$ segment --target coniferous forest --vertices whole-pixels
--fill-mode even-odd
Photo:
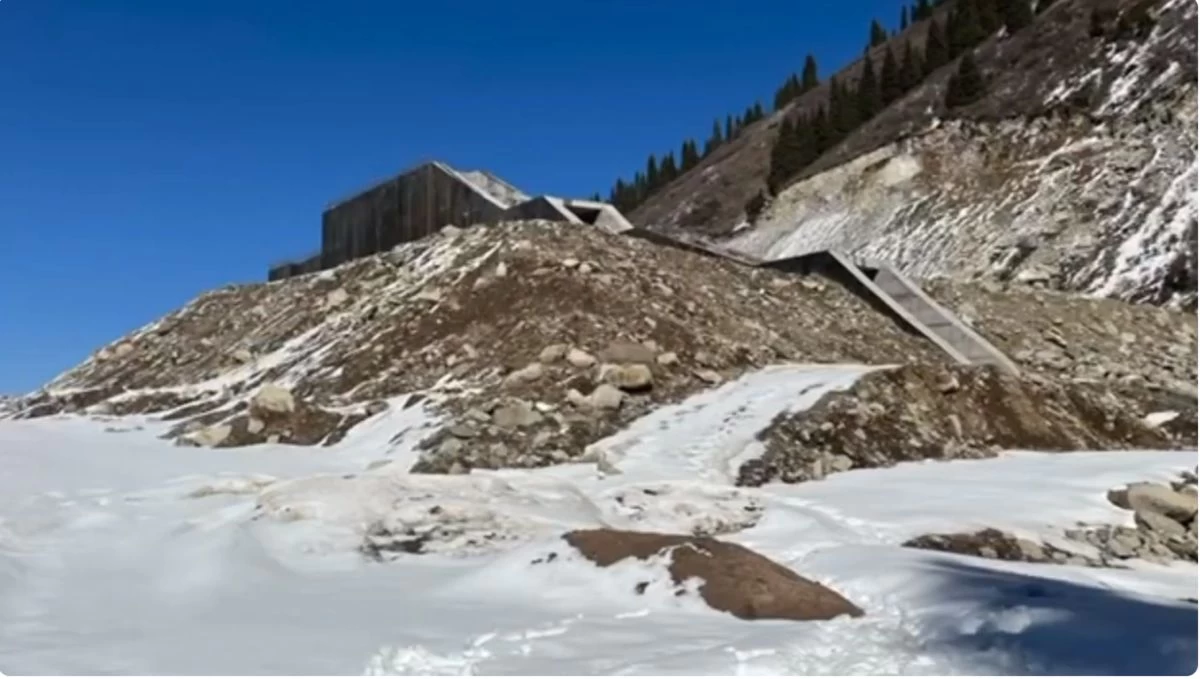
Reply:
[[[1038,0],[1035,7],[1027,0],[917,0],[900,6],[898,29],[890,33],[878,18],[871,18],[867,29],[862,66],[854,81],[842,75],[829,78],[825,101],[816,106],[805,106],[804,113],[783,119],[771,155],[768,185],[773,194],[815,160],[921,82],[933,72],[959,58],[958,65],[947,86],[945,102],[949,108],[966,106],[987,92],[987,77],[970,54],[973,48],[1002,29],[1012,33],[1032,23],[1035,14],[1046,10],[1054,0]],[[617,179],[607,199],[624,213],[636,208],[661,189],[768,115],[761,103],[756,102],[738,113],[717,117],[702,144],[693,138],[682,140],[677,151],[648,155],[645,165],[629,178]],[[772,111],[779,111],[822,84],[816,57],[808,54],[799,73],[788,74],[773,96]],[[903,35],[913,24],[930,21],[924,40]],[[760,196],[751,201],[761,206],[764,199]],[[943,5],[951,5],[946,11],[936,11]]]

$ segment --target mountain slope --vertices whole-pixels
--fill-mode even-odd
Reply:
[[[912,275],[1035,280],[1056,288],[1141,302],[1195,306],[1196,172],[1195,4],[1178,0],[1153,3],[1153,29],[1142,35],[1121,32],[1113,21],[1094,30],[1091,18],[1096,7],[1129,12],[1136,3],[1061,0],[1016,35],[993,38],[975,52],[990,81],[986,97],[947,115],[941,100],[952,66],[943,69],[822,157],[769,204],[753,226],[742,225],[741,203],[760,189],[769,143],[769,126],[704,169],[705,180],[723,192],[681,182],[634,217],[666,229],[688,227],[728,234],[740,227],[730,246],[758,256],[776,257],[835,246],[866,257],[887,258]],[[722,201],[720,206],[708,205],[704,219],[687,220],[684,208],[664,213],[663,204],[692,205],[703,196]]]

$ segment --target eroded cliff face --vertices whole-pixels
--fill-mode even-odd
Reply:
[[[915,277],[987,278],[1038,283],[1049,287],[1130,301],[1195,307],[1196,292],[1196,90],[1192,84],[1171,101],[1145,107],[1135,120],[1096,123],[1084,115],[986,123],[949,121],[920,136],[889,145],[787,188],[766,210],[754,228],[743,231],[728,245],[761,257],[776,258],[836,247],[862,258],[887,260]]]
[[[1159,0],[1149,8],[1150,24],[1139,32],[1120,31],[1112,19],[1098,31],[1091,17],[1097,6],[1115,17],[1133,11],[1135,0],[1061,0],[1016,35],[996,35],[975,52],[990,82],[987,94],[973,105],[947,112],[942,102],[949,71],[939,71],[822,157],[776,196],[751,224],[736,202],[761,190],[761,172],[746,172],[748,163],[761,170],[766,150],[754,156],[735,147],[700,170],[707,183],[684,177],[663,193],[675,210],[656,209],[654,199],[635,216],[663,230],[691,229],[724,241],[726,245],[756,257],[776,258],[836,247],[863,258],[888,260],[913,276],[1026,282],[1061,290],[1135,302],[1194,308],[1196,297],[1196,4],[1182,0]],[[708,205],[698,217],[693,206]]]

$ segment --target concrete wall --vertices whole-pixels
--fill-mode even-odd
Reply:
[[[388,250],[398,244],[415,240],[431,234],[448,224],[462,226],[499,220],[503,212],[502,207],[456,176],[444,170],[436,164],[430,163],[386,181],[360,194],[330,207],[322,214],[322,266],[333,267],[350,260]]]
[[[322,255],[318,252],[302,260],[286,261],[273,265],[268,272],[268,282],[316,272],[324,269]]]
[[[503,214],[503,220],[528,220],[541,219],[557,221],[562,221],[567,218],[562,209],[543,196],[539,196],[506,209]]]

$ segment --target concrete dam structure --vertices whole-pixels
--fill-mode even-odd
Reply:
[[[618,210],[606,203],[543,195],[532,197],[487,171],[459,171],[441,162],[427,162],[345,199],[332,203],[322,214],[321,251],[305,259],[277,264],[269,269],[268,279],[272,281],[324,270],[352,260],[386,251],[398,244],[430,236],[446,225],[465,227],[475,224],[512,220],[545,219],[600,228],[608,232],[737,262],[744,266],[763,267],[794,275],[820,275],[842,286],[908,330],[927,339],[958,364],[991,364],[1005,372],[1016,374],[1016,364],[951,312],[931,299],[915,282],[884,262],[856,262],[840,251],[823,250],[776,260],[761,260],[683,235],[670,235],[631,225]]]
[[[605,203],[545,196],[532,197],[487,171],[459,171],[441,162],[434,161],[422,164],[349,197],[330,204],[322,214],[320,251],[304,259],[275,264],[268,270],[268,280],[277,280],[331,268],[351,260],[387,251],[396,245],[425,237],[448,225],[466,227],[472,224],[524,219],[545,219],[592,225],[613,233],[631,230],[632,226],[615,208]]]

